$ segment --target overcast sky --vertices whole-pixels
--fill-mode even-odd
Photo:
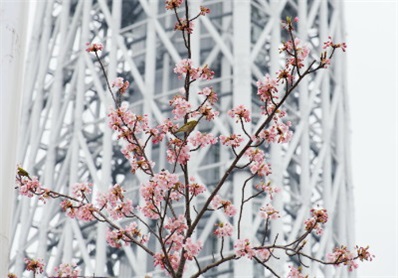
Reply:
[[[369,245],[376,257],[372,263],[361,263],[359,269],[359,277],[398,277],[397,236],[397,167],[397,51],[397,14],[397,1],[351,1],[345,1],[346,7],[346,24],[348,48],[347,54],[348,60],[348,89],[351,109],[352,149],[352,160],[353,180],[355,188],[355,196],[357,221],[356,232],[358,245]]]

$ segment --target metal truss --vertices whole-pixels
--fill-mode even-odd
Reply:
[[[111,80],[117,76],[123,76],[133,84],[126,99],[136,113],[148,113],[152,122],[159,122],[170,114],[169,99],[183,85],[172,72],[173,65],[185,56],[181,35],[173,31],[175,20],[172,13],[164,11],[164,1],[150,0],[109,1],[103,0],[67,0],[59,1],[49,0],[37,3],[31,43],[29,47],[18,160],[31,172],[40,176],[44,185],[62,192],[68,192],[70,184],[80,181],[93,181],[96,191],[103,191],[113,183],[120,182],[137,201],[139,193],[138,188],[146,177],[129,173],[129,164],[119,152],[120,146],[112,140],[112,132],[106,125],[106,116],[111,100],[105,89],[105,81],[92,56],[83,50],[87,41],[102,41],[106,46],[102,55]],[[353,200],[350,165],[348,110],[345,82],[345,61],[343,55],[337,55],[330,70],[321,71],[304,81],[286,104],[288,115],[293,124],[294,136],[290,144],[267,147],[273,169],[272,182],[283,187],[283,193],[274,199],[274,205],[284,216],[272,224],[270,240],[278,234],[279,242],[286,242],[295,238],[303,231],[303,224],[313,206],[319,205],[328,209],[331,218],[322,237],[311,236],[305,251],[320,259],[337,244],[349,244],[354,242]],[[299,16],[298,36],[310,44],[312,58],[318,59],[322,44],[330,34],[336,41],[345,38],[342,1],[290,0],[214,1],[192,1],[191,11],[203,4],[213,10],[209,16],[200,17],[193,34],[193,60],[199,65],[208,64],[216,73],[214,80],[194,84],[197,89],[202,86],[213,86],[220,96],[219,110],[224,113],[235,104],[246,104],[253,112],[253,129],[262,117],[256,97],[255,82],[267,73],[274,74],[283,63],[278,53],[280,42],[286,38],[280,27],[280,19],[290,16]],[[11,254],[12,270],[20,276],[23,268],[23,258],[28,255],[44,258],[48,263],[48,271],[61,262],[77,261],[86,275],[129,277],[140,276],[153,271],[152,260],[134,247],[125,247],[120,250],[111,248],[104,243],[106,226],[94,223],[82,223],[65,217],[57,201],[50,201],[44,207],[35,200],[18,197],[13,224],[13,246]],[[200,150],[190,172],[211,191],[223,172],[232,155],[221,148]],[[220,266],[207,274],[206,277],[231,277],[232,272],[235,276],[256,277],[269,276],[269,272],[250,261],[241,260]],[[225,217],[221,214],[212,214],[200,225],[196,237],[204,242],[204,249],[199,261],[204,264],[212,261],[214,251],[220,243],[212,235],[214,224]],[[244,208],[243,234],[263,237],[264,226],[256,212],[261,203],[256,202]],[[324,267],[305,260],[310,275],[332,277],[353,276],[342,268]],[[221,193],[240,201],[241,183],[248,173],[238,172],[230,179]],[[230,134],[233,130],[233,121],[222,115],[213,124],[201,128],[217,135]],[[148,154],[156,163],[157,169],[168,168],[164,155],[166,144],[152,147]],[[287,268],[287,261],[279,260],[272,266],[280,271]],[[232,250],[232,242],[225,242],[225,248]],[[201,207],[202,199],[195,205]],[[198,95],[193,101],[200,102]]]

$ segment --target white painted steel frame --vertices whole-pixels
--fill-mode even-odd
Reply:
[[[137,196],[138,185],[146,179],[143,175],[132,176],[128,174],[128,165],[122,163],[117,145],[113,145],[111,132],[104,123],[107,109],[112,103],[106,91],[103,76],[93,58],[83,50],[86,41],[103,41],[107,50],[102,53],[110,78],[122,74],[132,82],[129,99],[135,112],[148,114],[152,122],[158,122],[169,115],[168,98],[182,86],[171,72],[174,64],[184,56],[181,37],[172,30],[174,20],[171,12],[164,13],[163,1],[152,0],[110,1],[101,0],[84,1],[38,2],[28,60],[21,130],[24,134],[19,145],[19,159],[29,171],[41,175],[44,184],[67,193],[70,184],[76,181],[93,180],[97,191],[103,191],[113,182],[122,181],[132,196]],[[270,238],[274,238],[278,232],[280,242],[287,242],[300,234],[311,207],[318,204],[327,208],[331,214],[324,236],[311,238],[307,250],[319,259],[337,243],[353,244],[353,213],[349,150],[348,111],[345,82],[345,61],[343,55],[337,54],[330,69],[319,73],[304,82],[286,105],[290,119],[294,124],[294,136],[290,144],[270,147],[270,160],[273,166],[273,183],[283,186],[283,193],[274,199],[274,205],[285,217],[273,223]],[[260,117],[255,99],[255,81],[268,72],[272,74],[278,70],[282,62],[278,54],[279,42],[286,37],[280,27],[279,20],[287,15],[300,17],[298,32],[301,38],[309,41],[315,60],[321,49],[319,41],[324,41],[330,35],[337,40],[345,39],[341,1],[236,0],[232,1],[194,1],[193,6],[206,5],[214,12],[209,16],[201,17],[193,36],[193,56],[198,64],[207,64],[218,71],[213,81],[197,83],[194,88],[212,84],[220,95],[220,110],[225,112],[233,105],[245,103],[253,112],[252,131],[258,123]],[[17,198],[13,227],[14,233],[11,259],[13,271],[21,275],[23,266],[22,259],[27,255],[44,257],[49,263],[49,269],[65,260],[78,259],[86,274],[132,276],[152,271],[152,261],[142,251],[128,247],[123,248],[124,253],[108,248],[104,242],[105,226],[81,223],[65,218],[59,210],[58,202],[50,202],[44,207],[32,200]],[[215,180],[219,178],[231,156],[225,151],[214,152],[204,149],[198,153],[190,170],[200,182],[208,185],[207,197]],[[199,261],[204,263],[212,260],[212,246],[221,244],[212,235],[216,221],[228,221],[223,214],[219,213],[208,217],[196,235],[204,244],[203,254]],[[220,267],[207,274],[220,277],[243,274],[253,276],[270,275],[267,271],[254,265],[251,261],[237,261]],[[264,225],[256,213],[260,203],[245,205],[243,228],[242,234],[262,236]],[[240,199],[242,181],[248,176],[242,171],[228,181],[221,193],[236,200]],[[210,126],[202,127],[216,134],[228,134],[233,131],[232,121],[223,115]],[[312,275],[354,276],[339,268],[325,267],[314,264],[307,272]],[[148,156],[156,158],[159,169],[168,167],[163,156],[165,144],[148,150]],[[280,260],[271,265],[279,270],[286,269],[287,262]]]

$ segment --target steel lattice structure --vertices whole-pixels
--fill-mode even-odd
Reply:
[[[129,164],[119,152],[120,147],[112,139],[112,132],[106,125],[106,114],[111,102],[102,73],[91,55],[84,51],[85,43],[92,40],[104,42],[106,50],[102,54],[111,80],[116,76],[123,76],[134,85],[126,99],[135,112],[148,114],[153,122],[159,122],[170,114],[169,99],[182,85],[171,70],[185,54],[180,34],[173,31],[175,21],[173,13],[164,11],[164,1],[150,0],[109,1],[105,0],[49,0],[37,3],[31,42],[29,46],[26,77],[18,161],[22,162],[29,171],[40,176],[43,183],[57,191],[68,192],[70,184],[79,181],[93,181],[98,191],[104,191],[110,185],[117,182],[122,183],[133,197],[138,195],[139,184],[145,180],[144,176],[129,174]],[[290,144],[273,146],[269,150],[273,171],[272,180],[283,187],[283,193],[274,199],[274,205],[285,216],[272,224],[271,239],[278,231],[281,242],[295,238],[302,230],[310,208],[318,204],[329,210],[331,220],[322,237],[312,237],[305,248],[319,259],[337,243],[348,244],[353,242],[353,200],[350,168],[348,112],[345,82],[345,63],[343,55],[337,55],[330,70],[321,71],[304,81],[286,105],[289,118],[293,122],[294,136]],[[282,0],[212,1],[192,1],[191,11],[203,4],[213,10],[209,16],[199,18],[193,36],[193,60],[202,65],[207,63],[216,73],[214,80],[195,84],[196,88],[206,85],[212,85],[220,96],[220,112],[225,112],[235,104],[242,103],[252,108],[254,127],[261,117],[254,83],[268,73],[273,74],[284,63],[277,50],[285,35],[281,29],[280,20],[288,15],[299,16],[298,36],[309,42],[313,59],[317,59],[321,49],[321,43],[330,35],[337,40],[344,38],[344,28],[342,2],[331,0]],[[21,275],[24,256],[29,255],[45,258],[49,269],[63,261],[77,260],[87,276],[92,274],[125,277],[139,276],[153,270],[151,259],[134,247],[126,247],[118,251],[105,245],[105,225],[80,222],[66,218],[57,201],[51,201],[45,206],[26,198],[18,198],[13,225],[13,250],[11,254],[11,265],[16,275]],[[197,179],[207,185],[209,192],[219,178],[230,158],[230,153],[203,149],[196,158],[192,170]],[[205,275],[209,277],[235,276],[260,277],[270,273],[249,261],[240,260],[223,265]],[[211,262],[212,248],[221,242],[211,236],[215,222],[223,215],[212,215],[195,235],[205,243],[201,262]],[[262,204],[255,203],[244,212],[244,233],[261,235],[264,229],[255,209]],[[305,261],[310,267],[307,273],[319,276],[350,276],[343,268],[325,267]],[[234,124],[222,115],[213,125],[201,127],[218,135],[231,133]],[[241,189],[238,185],[247,175],[243,172],[234,175],[225,188],[223,194],[239,198]],[[165,152],[165,144],[153,148],[148,154],[156,161],[158,170],[167,167],[167,162],[161,154]],[[286,261],[280,260],[273,266],[279,269],[286,269]]]

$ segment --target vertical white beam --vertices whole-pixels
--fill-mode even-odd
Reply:
[[[108,76],[111,83],[117,76],[117,44],[120,28],[122,5],[121,0],[116,0],[112,2],[112,20],[110,24],[111,30],[107,30],[111,32],[107,46],[111,48],[104,51],[109,51],[109,66],[107,70]],[[101,166],[101,183],[94,185],[99,192],[105,192],[111,184],[111,170],[112,164],[107,162],[112,161],[112,131],[109,127],[105,126],[103,133],[103,140],[102,144],[103,154],[103,162]],[[105,269],[106,262],[107,260],[106,255],[107,242],[102,239],[106,238],[107,223],[102,223],[97,223],[97,230],[95,262],[95,271],[96,275],[103,276],[106,274]],[[109,108],[114,106],[110,93],[109,93],[105,87],[106,97],[105,96],[106,102],[102,103],[103,113],[107,113]]]
[[[26,32],[28,9],[28,2],[20,1],[22,2],[5,2],[1,4],[0,10],[0,98],[1,131],[0,156],[0,218],[0,277],[6,277],[8,272],[9,254],[11,244],[10,240],[11,236],[11,220],[14,204],[14,192],[16,161],[16,150],[18,138],[18,125],[20,114],[22,87],[24,76],[24,68],[23,64],[26,39]]]
[[[312,194],[310,184],[310,140],[309,135],[310,111],[309,94],[308,77],[307,79],[302,80],[299,86],[299,97],[300,119],[303,125],[303,130],[300,142],[300,165],[301,169],[300,176],[300,185],[302,205],[301,209],[305,211],[304,215],[309,215],[309,212],[311,204],[311,196]],[[298,0],[298,16],[300,20],[298,24],[298,29],[299,37],[303,42],[306,42],[308,38],[307,13],[308,6],[307,5],[307,0]],[[311,263],[309,259],[302,258],[303,263],[304,263],[310,267],[304,269],[304,273],[311,273]],[[303,249],[304,252],[311,253],[311,244],[309,241]],[[309,64],[306,62],[304,68]],[[309,237],[307,241],[312,240]]]
[[[279,2],[278,0],[272,0],[270,4],[272,18],[273,24],[271,33],[270,64],[270,71],[269,73],[272,77],[279,69],[280,61],[279,48],[281,41],[281,31]],[[283,176],[284,172],[283,165],[283,159],[281,155],[283,153],[281,144],[271,144],[271,149],[272,185],[281,188],[283,187]],[[270,241],[272,242],[278,235],[278,244],[282,244],[284,241],[283,226],[283,221],[281,217],[280,219],[272,220],[270,224],[271,229],[270,234]],[[283,267],[285,263],[285,259],[284,252],[280,250],[275,250],[275,256],[280,258],[280,260],[271,260],[271,269],[278,270],[278,274],[283,275]],[[276,211],[279,211],[282,217],[284,216],[283,209],[283,194],[276,194],[272,203]],[[269,274],[269,271],[265,270],[265,273]]]
[[[321,96],[322,118],[322,139],[325,150],[325,154],[323,163],[322,172],[323,187],[322,196],[324,203],[324,208],[330,213],[333,206],[331,197],[332,195],[332,164],[331,141],[331,126],[330,115],[331,111],[330,106],[331,93],[330,84],[330,74],[329,70],[323,71],[323,79],[321,85]],[[328,26],[328,5],[327,1],[323,1],[320,3],[319,30],[319,38],[321,43],[327,40],[328,34],[330,32]],[[328,238],[323,249],[327,251],[332,250],[333,246],[332,241],[333,240],[332,231],[333,219],[330,217],[330,222],[326,228],[327,232],[322,236]],[[324,275],[328,277],[332,276],[332,268],[326,266],[324,270]],[[319,51],[322,51],[322,46],[320,43]]]
[[[251,37],[251,23],[250,19],[251,13],[251,5],[250,1],[243,1],[235,0],[233,3],[233,48],[234,52],[233,59],[233,107],[241,104],[245,105],[251,112],[251,61],[250,57]],[[242,195],[242,188],[245,181],[249,176],[249,172],[239,171],[233,175],[233,188],[234,202],[237,206],[239,212]],[[241,239],[247,238],[250,239],[253,233],[251,230],[252,214],[252,202],[247,202],[244,207],[241,224]],[[234,275],[237,277],[253,277],[253,264],[251,260],[245,259],[234,261]],[[252,195],[251,181],[246,185],[245,196],[246,198]],[[234,125],[234,133],[242,133],[240,125]],[[237,228],[239,213],[234,218],[235,227]],[[248,132],[251,132],[249,124],[245,126]]]

